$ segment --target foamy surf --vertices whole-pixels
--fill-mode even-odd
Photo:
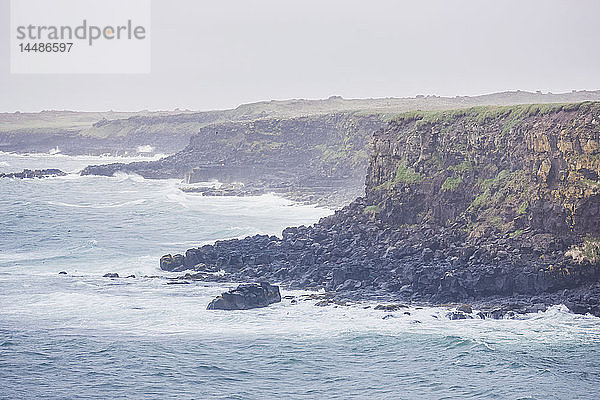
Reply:
[[[332,211],[298,204],[270,195],[243,198],[213,197],[181,192],[179,180],[149,180],[127,174],[113,177],[70,176],[39,180],[3,180],[0,208],[5,212],[0,220],[0,338],[0,397],[23,398],[14,388],[24,388],[31,398],[44,398],[49,391],[57,398],[72,398],[75,387],[82,398],[117,398],[126,390],[129,398],[168,397],[163,387],[176,385],[177,398],[197,398],[201,386],[203,398],[316,398],[327,392],[331,399],[363,398],[358,388],[376,387],[370,398],[402,398],[413,392],[419,398],[590,398],[598,391],[600,349],[600,319],[571,313],[563,306],[550,307],[547,311],[503,320],[480,319],[452,320],[446,317],[454,307],[420,307],[413,304],[394,312],[375,310],[376,302],[357,302],[347,306],[318,306],[318,300],[303,296],[311,292],[282,290],[283,301],[266,308],[233,312],[205,310],[210,300],[236,284],[186,283],[173,279],[183,274],[160,271],[159,256],[223,239],[261,233],[279,235],[284,227],[312,223]],[[39,168],[52,166],[65,170],[82,164],[65,156],[41,157]],[[121,278],[103,277],[114,272]],[[260,386],[260,396],[252,391]]]
[[[83,208],[101,209],[112,208],[117,208],[129,206],[133,206],[141,204],[147,201],[144,199],[138,199],[140,200],[135,200],[118,203],[101,203],[79,204],[72,204],[60,202],[48,201],[47,203],[51,205],[64,207]]]
[[[71,156],[58,153],[56,154],[42,153],[18,154],[12,153],[0,152],[0,167],[2,167],[2,172],[19,172],[25,169],[57,168],[67,173],[78,173],[84,168],[89,165],[107,164],[114,163],[127,163],[139,161],[152,161],[157,160],[166,156],[165,154],[156,154],[152,156],[119,156],[107,155],[95,156],[87,155]]]

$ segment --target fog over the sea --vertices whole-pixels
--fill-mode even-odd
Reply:
[[[418,94],[473,95],[508,90],[565,92],[574,89],[600,89],[600,0],[418,0],[410,1],[388,0],[152,0],[152,73],[143,75],[11,75],[9,62],[10,0],[0,0],[0,111],[36,111],[44,109],[103,110],[171,109],[176,108],[209,109],[234,107],[241,103],[263,100],[295,98],[324,98],[335,94],[348,98],[413,96]]]

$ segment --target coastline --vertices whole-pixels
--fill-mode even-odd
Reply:
[[[323,289],[340,298],[380,298],[426,304],[443,304],[451,302],[488,304],[508,311],[538,309],[564,302],[573,312],[600,315],[599,195],[598,122],[596,118],[600,103],[562,104],[507,107],[482,107],[444,112],[400,114],[383,130],[375,133],[366,181],[366,195],[316,224],[284,229],[281,239],[260,235],[187,250],[185,254],[163,256],[160,262],[161,269],[173,271],[196,270],[196,279],[205,279],[202,274],[205,269],[217,268],[226,271],[223,280],[281,282],[291,288]]]

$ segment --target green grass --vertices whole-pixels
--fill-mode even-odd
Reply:
[[[523,230],[519,229],[515,231],[510,233],[509,236],[511,238],[516,238],[520,236],[523,232]]]
[[[479,207],[493,204],[493,203],[501,201],[509,191],[517,178],[516,173],[512,173],[507,170],[503,170],[498,173],[496,177],[480,181],[478,184],[482,190],[482,192],[474,198],[468,209],[472,212]]]
[[[460,177],[455,178],[451,177],[448,177],[442,185],[441,188],[444,192],[451,191],[451,192],[456,190],[462,182],[462,178]]]
[[[381,210],[381,208],[377,205],[373,205],[365,207],[364,212],[365,214],[369,214],[373,215],[378,214]]]
[[[517,211],[519,215],[520,213],[521,215],[526,213],[529,207],[529,202],[527,201],[523,201],[525,202],[522,202]]]
[[[502,218],[499,216],[495,216],[491,218],[490,222],[492,226],[498,229],[501,229],[502,225]]]
[[[457,173],[462,174],[473,171],[473,166],[471,162],[472,161],[466,160],[459,164],[449,167],[448,169]]]
[[[600,238],[589,235],[584,238],[583,243],[579,246],[572,246],[565,254],[565,256],[569,256],[573,258],[577,262],[581,263],[585,261],[589,262],[593,264],[600,264]]]
[[[584,240],[583,247],[582,251],[585,258],[594,263],[600,262],[600,238],[593,237],[588,235]]]
[[[504,120],[504,126],[503,133],[506,133],[511,128],[529,116],[542,115],[560,111],[575,111],[581,108],[588,110],[592,107],[600,108],[598,103],[594,102],[585,102],[581,103],[557,103],[535,104],[524,104],[504,106],[477,106],[469,108],[452,110],[418,111],[413,111],[397,115],[392,120],[399,124],[415,121],[420,125],[450,122],[454,121],[458,118],[465,118],[467,121],[479,124],[489,121],[496,120]]]
[[[440,157],[439,155],[435,154],[429,158],[424,162],[424,166],[425,170],[431,170],[438,171],[443,169],[443,162]]]
[[[499,184],[500,182],[504,180],[510,175],[510,171],[506,170],[503,170],[498,173],[498,175],[494,178],[487,179],[483,181],[482,186],[484,189],[488,189]]]
[[[410,167],[408,167],[401,163],[397,167],[395,175],[392,184],[400,183],[421,183],[423,180],[423,176]]]
[[[486,202],[488,196],[488,192],[484,192],[480,194],[472,201],[472,202],[469,207],[471,209],[477,208],[478,207],[482,205]]]

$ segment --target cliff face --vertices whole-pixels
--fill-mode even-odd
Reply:
[[[381,116],[373,116],[349,114],[332,114],[318,117],[304,117],[289,119],[267,119],[244,123],[231,123],[210,127],[191,138],[189,146],[184,150],[198,158],[188,165],[200,165],[200,169],[188,175],[189,181],[199,181],[208,179],[241,180],[269,180],[292,184],[296,181],[321,181],[325,185],[327,180],[342,180],[363,181],[368,161],[367,147],[370,140],[370,132],[384,125]]]
[[[357,113],[337,113],[332,114],[284,119],[269,118],[254,121],[221,123],[207,126],[191,137],[189,144],[181,151],[158,161],[96,166],[87,167],[82,174],[111,175],[118,171],[134,172],[148,178],[185,177],[187,183],[216,180],[223,182],[242,182],[250,189],[281,192],[303,200],[315,200],[310,196],[328,197],[328,204],[342,205],[363,194],[363,185],[368,163],[367,147],[373,131],[385,125],[381,115],[369,115]]]
[[[373,132],[393,115],[412,110],[446,110],[480,105],[499,104],[505,105],[536,102],[580,101],[600,98],[600,91],[553,94],[510,92],[482,96],[448,98],[433,96],[399,99],[361,99],[350,100],[334,97],[324,100],[296,100],[263,102],[243,105],[235,109],[173,115],[134,115],[124,119],[103,119],[84,129],[79,130],[60,142],[60,148],[69,152],[84,142],[87,149],[93,145],[95,150],[116,148],[133,154],[141,144],[153,146],[157,152],[177,152],[157,162],[91,166],[83,174],[111,175],[117,171],[134,172],[148,178],[186,178],[188,183],[217,179],[223,182],[243,182],[245,186],[231,185],[217,193],[257,194],[266,191],[275,191],[297,200],[323,204],[335,207],[348,204],[353,198],[364,193],[364,181],[368,160],[368,144]],[[47,147],[49,141],[40,139],[36,146]],[[32,136],[20,143],[29,145],[35,140]],[[0,115],[0,149],[2,144],[2,119]],[[6,142],[14,142],[12,135]]]
[[[518,235],[525,230],[534,230],[566,238],[600,234],[600,103],[583,103],[572,105],[539,105],[508,107],[486,107],[439,113],[413,113],[399,116],[384,130],[375,135],[366,185],[367,201],[378,208],[380,219],[395,224],[419,224],[428,223],[444,226],[458,226],[467,231],[471,237],[488,236],[492,233]]]
[[[534,311],[550,304],[565,303],[575,312],[600,314],[599,165],[600,103],[584,103],[576,105],[524,106],[470,109],[436,113],[404,113],[375,135],[366,184],[366,195],[312,226],[285,229],[281,238],[261,236],[222,242],[186,251],[185,255],[166,255],[161,260],[161,268],[172,271],[197,270],[185,279],[230,280],[275,280],[294,288],[323,288],[344,297],[372,297],[436,303],[463,301],[511,306],[502,310]],[[226,273],[217,277],[209,272],[217,269]]]

